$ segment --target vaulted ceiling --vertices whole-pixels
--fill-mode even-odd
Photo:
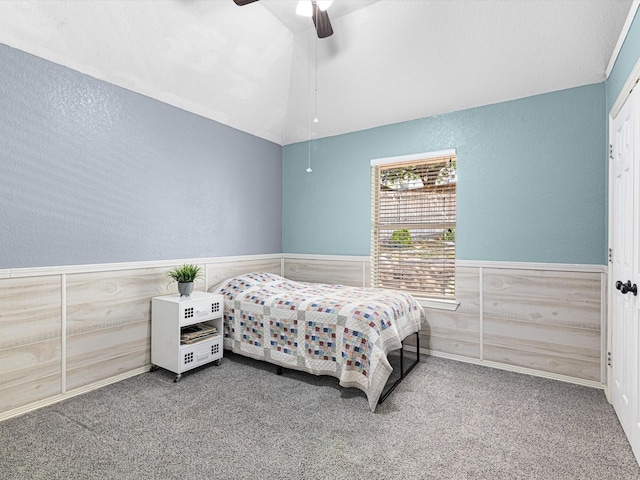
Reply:
[[[334,36],[318,40],[310,19],[295,15],[295,0],[262,0],[240,8],[231,0],[103,0],[81,1],[51,0],[0,1],[0,42],[283,145],[318,137],[323,137],[604,81],[606,70],[633,0],[336,0],[328,11],[334,30]]]

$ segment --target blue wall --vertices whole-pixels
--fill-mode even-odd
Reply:
[[[275,144],[0,44],[0,264],[0,268],[101,263],[281,252],[281,147]]]
[[[605,84],[601,83],[453,113],[312,141],[312,173],[307,174],[307,142],[283,147],[283,252],[294,253],[370,255],[370,159],[456,148],[458,158],[458,204],[457,259],[473,260],[597,264],[606,263],[606,100]]]
[[[281,147],[277,145],[10,48],[0,46],[0,268],[110,262],[279,252],[368,255],[370,250],[370,159],[455,148],[459,157],[458,259],[606,264],[606,116],[640,54],[640,21],[637,14],[607,84],[598,84],[312,141],[313,174],[306,174],[307,142]]]

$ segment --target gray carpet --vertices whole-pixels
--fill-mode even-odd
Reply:
[[[357,390],[340,388],[335,379],[288,371],[282,376],[275,375],[273,366],[230,354],[219,367],[208,366],[186,374],[179,384],[172,383],[173,374],[160,369],[0,423],[0,479],[461,479],[640,479],[640,471],[611,406],[599,390],[431,357],[427,357],[374,413],[370,413],[364,395]]]

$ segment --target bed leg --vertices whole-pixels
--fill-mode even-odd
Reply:
[[[276,367],[276,373],[277,375],[281,375],[283,374],[283,370],[282,366],[278,365]]]

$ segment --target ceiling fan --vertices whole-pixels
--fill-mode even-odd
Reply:
[[[333,31],[326,8],[321,5],[319,5],[317,0],[310,0],[312,9],[311,13],[318,37],[323,38],[330,37],[333,33]],[[233,0],[236,5],[243,6],[256,2],[257,0]],[[322,2],[326,4],[331,2]]]

